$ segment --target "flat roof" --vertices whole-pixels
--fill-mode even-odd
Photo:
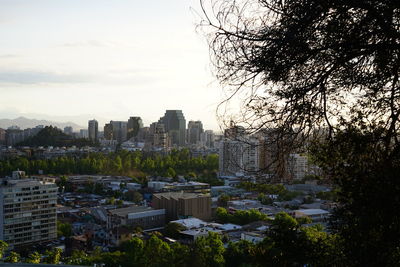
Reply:
[[[111,214],[119,216],[127,216],[128,214],[142,212],[146,211],[150,211],[154,210],[150,207],[138,206],[132,206],[130,207],[115,209],[108,210]]]
[[[321,209],[301,209],[294,211],[296,212],[300,212],[305,214],[306,215],[313,215],[324,214],[328,214],[329,212],[325,210]]]
[[[177,223],[182,225],[190,229],[191,228],[196,228],[202,226],[200,225],[205,225],[208,223],[200,219],[194,217],[192,218],[183,219],[172,221],[170,222],[173,223]]]
[[[194,236],[201,235],[208,235],[208,231],[209,232],[221,233],[222,231],[218,229],[214,229],[209,227],[202,227],[204,228],[192,229],[179,232],[186,235]]]
[[[193,198],[204,197],[208,196],[208,195],[192,193],[182,192],[166,192],[164,193],[158,193],[153,195],[156,197],[174,198],[177,199],[188,199]]]
[[[23,178],[21,179],[15,179],[1,180],[1,182],[0,187],[4,187],[21,186],[26,186],[45,185],[55,185],[55,183],[39,180]],[[7,184],[4,184],[5,181],[7,181]]]

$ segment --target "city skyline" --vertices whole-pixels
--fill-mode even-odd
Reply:
[[[110,3],[106,1],[86,1],[82,3],[67,1],[54,2],[42,0],[33,2],[29,1],[2,1],[0,28],[3,40],[0,44],[0,85],[2,96],[0,100],[0,117],[11,119],[21,116],[30,118],[74,122],[84,127],[88,119],[96,118],[101,125],[110,120],[119,120],[135,116],[141,116],[145,125],[157,120],[166,109],[182,109],[189,120],[203,120],[206,129],[219,130],[215,109],[222,98],[222,91],[210,72],[208,49],[204,36],[195,26],[200,22],[199,11],[199,1],[175,1],[151,3],[124,1]]]

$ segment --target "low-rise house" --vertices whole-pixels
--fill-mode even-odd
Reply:
[[[231,186],[223,185],[225,186],[212,186],[211,189],[211,196],[213,197],[217,197],[223,194],[231,196],[238,196],[236,197],[242,196],[245,192],[245,190],[243,189]]]
[[[217,229],[209,227],[202,227],[204,228],[192,229],[181,231],[180,233],[184,240],[189,243],[194,242],[198,237],[207,236],[208,236],[208,233],[211,232],[222,234],[222,230]]]
[[[302,209],[298,210],[295,210],[294,213],[294,217],[296,218],[307,217],[311,219],[313,223],[321,222],[325,222],[329,216],[330,214],[328,211],[320,209]]]
[[[109,244],[113,246],[119,246],[124,242],[129,241],[133,236],[133,230],[125,226],[114,227],[110,232],[109,239]]]
[[[126,185],[126,189],[131,190],[140,190],[142,188],[141,184],[135,183],[127,183]]]
[[[256,244],[257,243],[261,242],[265,237],[266,236],[263,232],[259,231],[254,231],[250,232],[245,232],[241,233],[241,240],[245,240]]]

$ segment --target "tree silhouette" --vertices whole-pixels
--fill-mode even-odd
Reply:
[[[228,90],[227,102],[236,96],[242,100],[242,106],[238,115],[226,116],[226,121],[245,126],[248,133],[271,133],[270,143],[277,144],[275,154],[279,155],[305,145],[310,149],[316,161],[339,186],[338,200],[341,202],[334,214],[331,230],[340,234],[343,240],[345,257],[349,266],[388,266],[399,263],[400,217],[396,211],[400,206],[400,182],[398,178],[400,171],[399,119],[400,113],[400,2],[396,0],[379,1],[335,0],[321,1],[311,0],[247,0],[239,1],[217,0],[201,0],[203,11],[203,25],[208,37],[215,75]],[[317,133],[325,137],[312,139]]]
[[[242,120],[248,129],[256,130],[266,127],[283,129],[288,133],[298,133],[312,130],[318,127],[327,127],[331,132],[346,123],[351,123],[354,116],[366,122],[384,127],[387,131],[387,138],[396,142],[395,134],[398,127],[400,111],[399,107],[400,89],[399,79],[400,57],[400,14],[398,1],[345,1],[339,0],[323,1],[293,0],[289,1],[267,0],[230,1],[226,0],[201,0],[204,13],[203,24],[208,33],[212,62],[216,76],[222,84],[229,87],[232,93],[241,96],[240,92],[246,90]]]

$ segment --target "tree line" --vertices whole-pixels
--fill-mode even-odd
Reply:
[[[154,153],[148,154],[141,152],[129,152],[124,150],[113,153],[106,154],[100,153],[91,153],[86,156],[80,158],[78,157],[66,156],[50,159],[32,159],[24,157],[19,157],[0,161],[0,175],[4,176],[9,175],[15,170],[23,170],[32,175],[37,174],[41,171],[45,174],[61,175],[80,174],[98,174],[123,175],[144,179],[147,175],[168,177],[175,178],[180,175],[206,181],[212,181],[216,176],[218,168],[218,156],[214,154],[203,157],[192,157],[188,149],[174,150],[169,155],[163,155]]]

